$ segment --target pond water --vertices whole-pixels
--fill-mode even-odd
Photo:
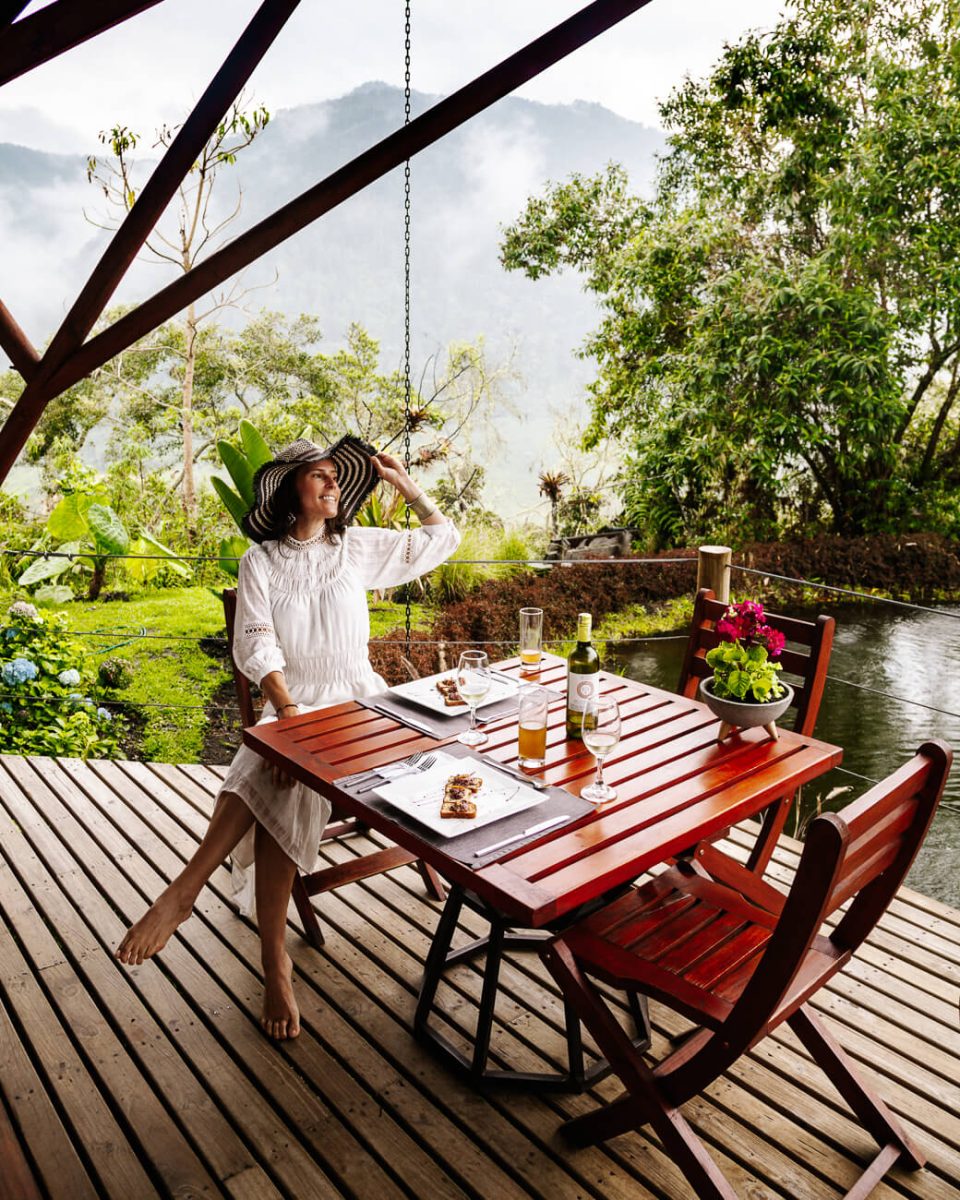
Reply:
[[[843,766],[804,787],[799,808],[788,820],[787,832],[797,834],[795,816],[802,822],[818,810],[840,809],[871,785],[846,771],[878,781],[909,758],[926,738],[939,737],[954,747],[960,760],[960,619],[876,603],[830,609],[837,618],[837,630],[827,683],[817,723],[817,735],[844,748]],[[960,909],[960,761],[952,772],[940,810],[908,880],[909,886]],[[627,676],[674,691],[678,679],[686,639],[652,640],[639,643],[616,659]],[[960,618],[960,607],[941,606]],[[917,703],[888,698],[904,696]]]

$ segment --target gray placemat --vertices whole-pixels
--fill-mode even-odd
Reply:
[[[358,703],[371,710],[390,716],[411,728],[435,738],[440,739],[457,736],[469,727],[469,711],[457,710],[449,715],[438,715],[423,707],[397,696],[390,690],[369,697],[361,698]],[[479,728],[503,718],[515,715],[518,707],[518,701],[515,695],[478,709],[477,723]],[[550,688],[544,688],[554,700],[564,694]]]
[[[442,837],[397,809],[370,790],[361,797],[371,808],[388,816],[398,825],[413,832],[424,841],[441,849],[451,857],[466,865],[477,868],[488,865],[545,836],[554,834],[596,807],[558,787],[550,787],[543,794],[542,802],[523,811],[449,838]],[[508,838],[544,821],[560,816],[569,816],[569,822],[519,840],[502,849],[480,857],[475,854],[476,850]],[[473,753],[469,747],[454,744],[443,747],[443,752],[457,758],[473,758]],[[363,780],[343,789],[352,795]]]

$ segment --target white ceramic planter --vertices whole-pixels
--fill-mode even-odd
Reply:
[[[793,690],[788,684],[780,682],[785,693],[777,699],[764,703],[748,702],[716,697],[712,692],[713,676],[700,681],[699,697],[721,721],[718,742],[735,729],[763,727],[776,740],[778,736],[776,721],[788,708],[793,698]]]

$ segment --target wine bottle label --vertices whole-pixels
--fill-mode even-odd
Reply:
[[[599,695],[599,688],[600,680],[599,673],[579,674],[571,671],[568,676],[567,710],[582,713],[588,701]]]

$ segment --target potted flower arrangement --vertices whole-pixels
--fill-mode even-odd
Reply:
[[[766,622],[762,603],[751,601],[744,601],[730,606],[715,627],[720,643],[706,653],[705,660],[714,673],[700,683],[700,697],[721,721],[718,742],[736,728],[764,727],[773,738],[777,738],[776,721],[786,710],[793,698],[792,688],[778,679],[782,666],[777,660],[783,652],[785,636]]]

